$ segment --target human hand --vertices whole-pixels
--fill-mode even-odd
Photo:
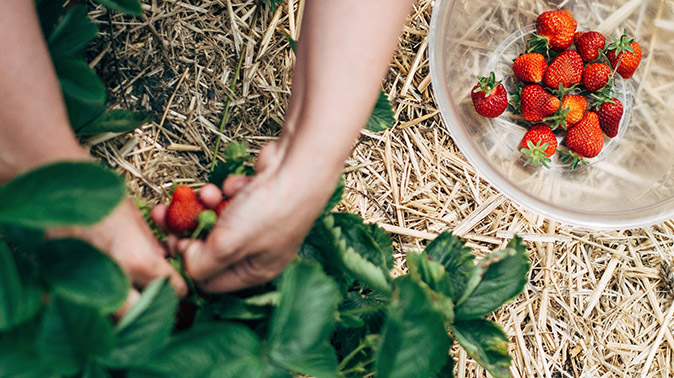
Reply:
[[[322,209],[333,188],[329,186],[324,188],[317,185],[313,187],[298,187],[296,175],[286,170],[281,164],[285,150],[283,142],[276,142],[265,147],[258,156],[255,176],[249,177],[238,175],[231,176],[224,182],[222,192],[213,184],[205,185],[199,192],[200,200],[209,208],[214,209],[222,199],[223,194],[232,200],[219,217],[218,221],[205,240],[178,239],[174,234],[169,237],[170,248],[183,254],[187,272],[203,290],[211,292],[231,291],[264,283],[273,279],[292,261],[314,221]],[[165,229],[166,205],[157,205],[152,212],[153,220]]]
[[[187,293],[186,283],[178,273],[164,258],[165,251],[153,234],[145,220],[130,199],[127,199],[116,208],[105,218],[97,224],[87,227],[74,227],[51,229],[47,230],[46,237],[53,238],[75,237],[86,241],[112,257],[120,266],[130,278],[135,287],[142,288],[157,278],[168,277],[177,294],[182,297]],[[137,290],[133,289],[119,313],[122,314],[136,302],[139,296]]]

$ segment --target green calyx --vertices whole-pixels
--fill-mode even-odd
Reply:
[[[566,163],[570,163],[570,167],[573,171],[578,165],[581,161],[584,165],[588,165],[588,162],[580,155],[570,150],[568,150],[560,153],[562,162]]]
[[[611,39],[614,41],[606,47],[606,51],[615,50],[615,55],[617,56],[622,53],[627,51],[633,53],[634,51],[631,45],[635,38],[630,38],[627,33],[627,29],[624,29],[623,33],[619,39],[612,35],[611,34]]]
[[[483,92],[485,93],[485,97],[489,95],[497,86],[501,84],[501,81],[496,81],[495,73],[491,71],[488,77],[484,77],[478,76],[479,87],[475,88],[474,93]]]
[[[567,122],[567,116],[571,109],[569,106],[563,109],[559,108],[557,111],[550,116],[543,119],[543,122],[551,122],[550,126],[551,130],[555,130],[561,126],[566,131],[568,127]]]
[[[549,61],[550,57],[550,53],[549,38],[536,34],[527,41],[530,46],[526,52],[529,53],[535,52],[544,55]]]
[[[550,168],[548,164],[551,160],[547,155],[545,151],[549,146],[549,142],[542,143],[542,140],[538,140],[538,141],[535,145],[530,139],[527,143],[527,147],[520,150],[528,159],[523,166],[526,166],[530,164],[536,169],[540,164],[547,168]]]
[[[512,111],[513,114],[521,114],[521,94],[523,89],[520,85],[519,87],[518,85],[517,92],[512,94],[510,97],[511,97],[511,101],[509,102],[510,106],[512,106],[513,110]]]
[[[610,88],[605,91],[603,87],[602,90],[599,91],[590,95],[592,98],[592,103],[590,107],[596,110],[600,108],[604,103],[610,103],[615,104],[614,97],[612,96]]]

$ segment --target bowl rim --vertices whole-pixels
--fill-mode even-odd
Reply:
[[[665,221],[674,217],[674,197],[648,206],[628,211],[612,212],[587,212],[549,203],[525,191],[513,184],[490,164],[482,162],[479,152],[472,139],[463,129],[457,128],[453,129],[450,125],[462,125],[462,121],[458,118],[453,100],[445,84],[444,67],[441,56],[438,56],[443,47],[442,43],[445,36],[445,25],[456,0],[435,0],[434,7],[431,18],[429,34],[429,43],[427,51],[431,78],[431,92],[434,97],[445,126],[451,137],[468,162],[473,166],[480,177],[484,179],[501,193],[518,205],[535,213],[560,223],[597,230],[621,230],[647,227]],[[657,207],[664,207],[661,211],[654,213],[650,212]]]

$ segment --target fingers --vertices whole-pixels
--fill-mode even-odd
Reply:
[[[211,209],[215,209],[219,205],[223,198],[223,194],[217,186],[209,183],[203,186],[199,191],[199,197],[201,201],[207,208]]]
[[[183,279],[180,275],[168,262],[164,257],[151,254],[140,256],[136,253],[136,257],[127,257],[119,263],[125,271],[129,274],[134,285],[141,287],[145,287],[155,280],[164,277],[168,277],[171,284],[180,298],[187,294],[187,287]]]
[[[242,175],[230,175],[223,183],[223,192],[226,197],[234,197],[248,185],[251,181],[253,177]]]
[[[237,260],[238,256],[223,251],[223,246],[227,246],[227,243],[222,244],[214,243],[215,239],[221,240],[221,232],[212,232],[206,242],[199,240],[183,240],[178,245],[178,250],[183,251],[183,255],[187,274],[195,280],[205,280],[216,275],[225,268]],[[218,246],[216,249],[208,248],[207,243]]]

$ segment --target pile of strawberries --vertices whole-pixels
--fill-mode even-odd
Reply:
[[[598,31],[576,32],[577,22],[568,10],[555,10],[542,13],[536,19],[536,34],[528,41],[529,49],[513,61],[513,72],[520,84],[517,93],[512,94],[511,106],[514,114],[521,114],[531,125],[521,141],[521,151],[527,158],[526,164],[549,167],[550,158],[558,149],[556,130],[565,130],[564,143],[568,149],[560,152],[562,161],[570,163],[572,170],[580,162],[587,164],[586,158],[592,158],[598,155],[604,146],[604,135],[610,139],[617,135],[623,112],[623,105],[613,94],[613,79],[616,72],[626,80],[633,75],[641,60],[641,49],[638,43],[628,37],[626,30],[620,38],[612,37],[610,42]],[[494,118],[500,116],[509,107],[508,95],[501,81],[497,81],[493,72],[487,77],[478,77],[478,84],[471,90],[471,97],[476,111],[485,117]]]

